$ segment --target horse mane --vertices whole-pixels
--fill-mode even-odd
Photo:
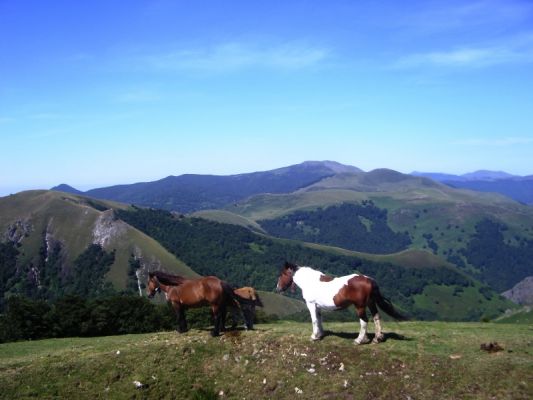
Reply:
[[[299,268],[300,267],[296,264],[292,263],[286,261],[283,267],[283,269],[286,268],[290,269],[294,271],[298,270]]]
[[[149,273],[150,277],[154,276],[162,283],[166,285],[175,285],[173,286],[181,285],[185,280],[186,282],[187,278],[181,276],[169,274],[165,272],[161,271],[154,271]]]

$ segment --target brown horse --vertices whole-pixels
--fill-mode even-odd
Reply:
[[[277,284],[277,291],[283,291],[295,284],[300,287],[311,316],[313,328],[312,340],[320,340],[323,336],[322,319],[321,310],[338,310],[343,309],[353,304],[360,319],[360,329],[359,336],[354,340],[355,344],[369,343],[366,331],[368,319],[366,312],[367,305],[372,314],[375,326],[375,336],[372,343],[383,341],[380,319],[377,306],[389,315],[398,320],[407,319],[395,309],[389,300],[382,296],[375,280],[364,275],[354,274],[336,278],[331,277],[309,267],[300,266],[286,262],[280,273]]]
[[[214,317],[214,328],[212,332],[212,336],[218,336],[224,325],[226,310],[228,305],[238,307],[239,305],[231,287],[225,282],[214,276],[209,276],[196,279],[189,279],[179,276],[170,275],[161,271],[155,271],[149,273],[147,292],[149,298],[153,298],[156,293],[160,291],[165,292],[166,298],[172,305],[176,313],[178,321],[178,332],[181,333],[187,331],[187,324],[185,314],[187,308],[206,306],[210,306]]]
[[[253,325],[255,313],[255,306],[263,307],[263,304],[256,290],[252,287],[241,287],[243,288],[234,289],[233,291],[237,298],[238,299],[246,299],[247,301],[239,301],[240,305],[240,310],[245,322],[245,328],[251,330],[253,329]],[[236,307],[231,307],[230,309],[231,311],[233,322],[232,328],[235,328],[239,319],[238,311],[239,309]]]

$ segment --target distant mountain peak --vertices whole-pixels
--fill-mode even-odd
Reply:
[[[64,192],[74,194],[83,194],[83,192],[67,184],[63,183],[62,183],[50,189],[50,190],[55,191]]]
[[[516,176],[502,171],[478,170],[473,172],[460,175],[464,178],[470,180],[489,180],[506,179],[515,177]]]
[[[354,166],[348,165],[343,164],[338,162],[329,160],[319,161],[309,160],[302,163],[299,165],[310,166],[322,166],[327,168],[331,170],[336,173],[360,173],[364,171]]]

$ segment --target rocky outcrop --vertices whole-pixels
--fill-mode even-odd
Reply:
[[[114,214],[112,210],[109,210],[102,213],[99,217],[95,223],[93,230],[93,243],[98,244],[105,248],[114,238],[119,237],[124,234],[127,230],[127,225],[123,222],[121,220],[115,219]]]
[[[529,276],[524,279],[518,283],[511,289],[502,293],[502,297],[503,296],[516,303],[522,305],[528,305],[533,304],[533,276]]]
[[[33,231],[33,227],[28,218],[24,219],[20,219],[10,224],[4,233],[1,241],[9,241],[15,243],[21,243],[23,239],[29,235]]]

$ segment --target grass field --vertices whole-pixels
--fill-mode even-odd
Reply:
[[[12,399],[35,398],[116,398],[120,399],[151,398],[202,399],[226,398],[245,399],[275,398],[308,399],[457,399],[470,398],[525,399],[533,397],[533,385],[530,379],[533,374],[533,326],[485,323],[457,323],[431,322],[385,323],[386,342],[376,345],[353,346],[352,342],[357,328],[355,323],[326,323],[325,328],[329,333],[321,342],[310,342],[309,337],[311,325],[307,323],[282,322],[275,324],[258,325],[255,332],[234,331],[217,338],[210,338],[208,330],[194,330],[182,335],[170,332],[97,338],[76,338],[0,344],[0,397]],[[480,343],[496,341],[503,347],[502,351],[490,353],[480,350]],[[136,388],[134,381],[142,382],[143,388]]]

